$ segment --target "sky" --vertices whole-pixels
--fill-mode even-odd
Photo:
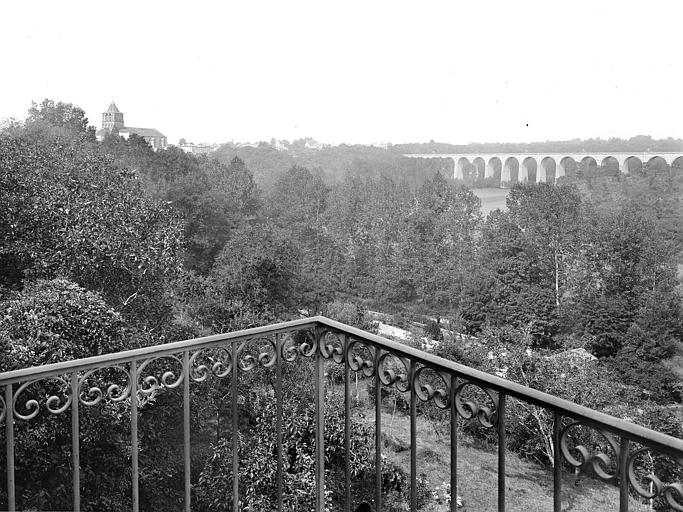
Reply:
[[[126,126],[157,128],[174,144],[181,138],[194,142],[251,142],[310,137],[325,143],[429,142],[521,142],[650,135],[656,138],[683,138],[683,2],[638,1],[422,1],[200,1],[49,1],[6,2],[0,14],[0,118],[24,118],[30,105],[45,98],[72,103],[84,109],[91,123],[99,128],[102,113],[113,99],[124,114]]]

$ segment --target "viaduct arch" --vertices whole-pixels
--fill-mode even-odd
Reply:
[[[628,174],[639,166],[643,166],[660,159],[673,169],[678,169],[683,173],[683,152],[584,152],[578,153],[564,152],[528,153],[510,153],[499,152],[495,153],[420,154],[404,154],[403,156],[411,158],[445,158],[452,159],[454,163],[454,179],[463,179],[465,166],[473,165],[478,178],[496,178],[500,176],[501,186],[509,186],[518,182],[554,182],[564,176],[575,173],[579,167],[587,168],[606,167],[617,173]]]

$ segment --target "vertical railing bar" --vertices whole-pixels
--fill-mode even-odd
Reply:
[[[276,359],[276,378],[275,387],[276,409],[276,434],[277,470],[276,474],[277,488],[277,508],[278,512],[282,512],[283,508],[283,484],[282,480],[283,468],[283,459],[282,446],[283,442],[282,423],[283,406],[282,387],[282,363],[283,337],[279,333],[275,335]]]
[[[324,360],[322,356],[322,349],[321,345],[325,342],[318,327],[314,330],[316,342],[315,363],[315,404],[316,426],[316,448],[315,452],[316,456],[316,512],[325,512],[325,478],[324,455],[324,435],[325,421],[324,398],[325,389],[324,376]]]
[[[79,434],[79,407],[78,384],[78,376],[77,372],[71,372],[71,408],[72,452],[73,474],[73,508],[75,512],[80,512],[80,457]]]
[[[183,405],[184,409],[183,413],[184,435],[184,475],[185,497],[185,511],[190,512],[191,508],[191,477],[190,422],[190,373],[189,350],[183,353],[184,382],[183,395]]]
[[[506,481],[505,476],[505,463],[506,441],[505,418],[506,395],[501,392],[498,398],[498,415],[497,422],[498,438],[499,442],[498,447],[498,512],[505,512],[505,494],[506,490],[505,485]]]
[[[375,512],[381,512],[382,508],[382,477],[381,456],[382,448],[381,444],[382,428],[381,420],[382,384],[379,375],[379,361],[381,354],[381,348],[378,346],[375,347],[374,375],[375,383],[375,477],[376,481],[375,492]]]
[[[410,387],[410,464],[411,468],[410,481],[410,490],[411,512],[417,512],[417,450],[416,433],[417,429],[416,424],[416,402],[417,398],[415,390],[415,377],[416,365],[415,361],[411,360],[410,365],[408,380]]]
[[[132,508],[133,512],[138,512],[139,508],[139,478],[138,455],[138,409],[137,386],[137,360],[131,361],[131,450],[132,491]]]
[[[342,349],[344,360],[344,391],[345,423],[344,428],[345,474],[345,495],[344,512],[350,512],[351,508],[351,478],[350,457],[351,415],[349,371],[348,351],[349,343],[349,335],[344,335],[344,345]]]
[[[15,483],[15,469],[14,446],[14,408],[12,388],[12,384],[5,385],[5,403],[6,411],[5,415],[6,427],[6,448],[7,470],[7,483],[8,505],[8,510],[12,512],[16,511]]]
[[[561,489],[562,485],[561,476],[561,463],[562,465],[560,440],[562,423],[562,416],[556,411],[554,411],[553,434],[553,479],[554,483],[553,488],[553,508],[554,512],[561,512]]]
[[[232,454],[233,500],[233,512],[239,512],[239,467],[238,452],[239,448],[238,431],[238,358],[239,347],[237,343],[233,343],[232,348],[232,372],[233,376],[232,389]]]
[[[629,454],[629,441],[623,434],[620,439],[619,466],[619,475],[620,501],[619,508],[620,512],[628,512],[629,504],[629,492],[628,469],[627,467]]]
[[[450,484],[451,504],[450,508],[451,512],[455,512],[457,508],[457,440],[457,419],[458,419],[456,406],[455,405],[455,395],[457,387],[457,378],[455,375],[451,375],[451,384],[449,401],[450,405],[451,440],[450,461]]]

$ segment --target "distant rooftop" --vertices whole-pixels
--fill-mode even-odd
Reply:
[[[119,134],[128,133],[133,133],[140,136],[145,137],[166,137],[161,132],[155,129],[151,128],[143,128],[127,127],[123,127],[118,130]]]

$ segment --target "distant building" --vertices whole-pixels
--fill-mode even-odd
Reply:
[[[305,143],[304,145],[305,149],[318,150],[322,149],[326,146],[324,145],[326,144],[320,143],[311,138],[307,138],[305,139]]]
[[[95,133],[99,141],[103,140],[106,134],[111,133],[117,134],[127,140],[133,134],[142,137],[155,151],[161,149],[166,149],[167,145],[167,140],[166,136],[157,130],[152,128],[142,128],[126,127],[124,123],[124,116],[122,112],[118,110],[113,100],[107,111],[102,114],[102,128]]]
[[[179,144],[178,147],[187,153],[198,154],[205,154],[209,153],[215,149],[212,145],[201,144],[185,143],[183,144]]]
[[[289,145],[288,141],[284,140],[278,140],[274,138],[271,141],[271,147],[272,147],[278,151],[288,151],[289,149]]]

